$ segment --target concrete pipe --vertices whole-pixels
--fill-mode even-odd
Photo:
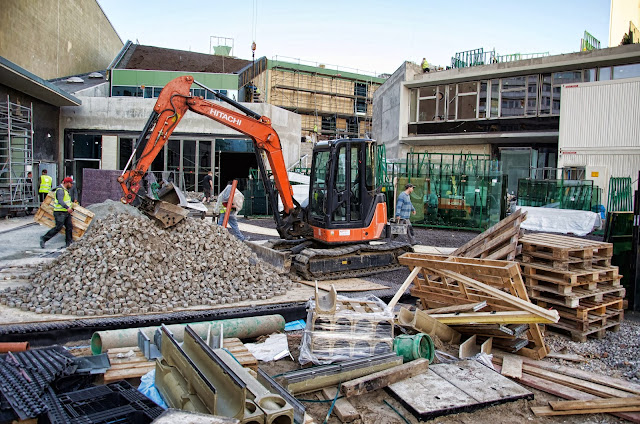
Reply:
[[[251,317],[193,323],[173,324],[167,326],[178,341],[183,342],[185,325],[189,325],[201,338],[206,339],[208,330],[211,324],[215,327],[223,326],[224,337],[231,338],[253,338],[263,335],[267,335],[284,330],[285,320],[280,314]],[[118,330],[98,331],[93,334],[91,340],[91,350],[94,355],[98,355],[112,348],[131,347],[138,346],[138,333],[140,329],[149,339],[153,339],[155,331],[161,327],[158,326],[149,327],[122,329]]]

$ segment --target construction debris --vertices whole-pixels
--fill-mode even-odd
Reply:
[[[420,299],[424,309],[437,308],[459,304],[468,304],[486,300],[488,312],[513,311],[525,312],[534,316],[528,326],[527,338],[523,340],[505,335],[493,341],[493,345],[514,352],[518,351],[522,354],[537,359],[543,358],[548,352],[538,325],[538,317],[553,323],[558,322],[559,316],[557,311],[545,309],[530,303],[518,264],[513,262],[493,260],[450,257],[445,257],[416,253],[406,253],[399,258],[400,263],[413,268],[411,275],[414,285],[410,292]],[[468,313],[466,317],[457,322],[466,326],[474,324],[473,313]],[[513,324],[522,323],[522,314],[512,315]],[[510,324],[508,314],[493,321]],[[484,319],[485,312],[477,312],[479,325]]]
[[[221,227],[202,220],[188,219],[169,229],[163,229],[144,218],[121,214],[109,216],[97,222],[81,241],[74,244],[35,276],[30,287],[11,288],[2,293],[1,304],[37,313],[87,315],[133,314],[166,311],[200,305],[218,305],[246,300],[257,300],[285,294],[292,283],[290,279],[280,275],[269,265],[259,260],[247,246]]]

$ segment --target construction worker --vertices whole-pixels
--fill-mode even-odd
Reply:
[[[61,185],[56,188],[53,204],[54,216],[56,226],[40,238],[40,247],[44,248],[46,242],[55,236],[62,229],[63,225],[65,229],[65,236],[66,246],[69,247],[72,242],[72,233],[73,229],[72,218],[73,207],[69,191],[73,184],[73,180],[69,177],[65,177],[62,182]]]
[[[239,228],[237,220],[237,212],[242,208],[244,200],[244,195],[236,188],[231,206],[227,204],[230,196],[233,181],[229,181],[224,190],[218,195],[214,210],[214,223],[217,218],[218,220],[218,224],[222,225],[228,208],[230,207],[228,223],[230,228],[229,231],[237,238],[242,241],[247,241],[251,238],[243,235]]]
[[[209,204],[211,200],[211,193],[213,188],[213,184],[212,171],[209,171],[205,177],[204,178],[202,183],[203,185],[204,199],[204,203]]]
[[[426,59],[427,58],[423,58],[421,65],[424,74],[425,73],[430,72],[429,65],[429,64]]]
[[[415,215],[416,211],[411,201],[410,196],[415,186],[409,183],[405,185],[405,190],[398,196],[396,208],[396,223],[407,225],[407,234],[410,244],[414,245],[416,243],[414,235],[414,231],[410,221],[410,215]]]
[[[52,177],[47,175],[48,171],[44,169],[41,174],[39,188],[39,199],[41,203],[44,201],[47,195],[52,189]]]

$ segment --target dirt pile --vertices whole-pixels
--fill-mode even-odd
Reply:
[[[168,311],[199,305],[216,305],[247,300],[261,300],[285,293],[292,283],[289,279],[278,274],[272,266],[258,259],[249,248],[224,229],[207,221],[188,218],[171,228],[164,229],[144,218],[119,213],[97,221],[81,240],[75,243],[56,259],[36,273],[30,287],[13,288],[0,293],[0,303],[39,313],[87,315],[122,314]]]

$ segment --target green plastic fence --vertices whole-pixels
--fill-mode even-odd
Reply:
[[[633,211],[633,206],[632,189],[633,183],[631,177],[611,177],[609,183],[609,191],[607,207],[607,211],[611,212],[616,211]]]

